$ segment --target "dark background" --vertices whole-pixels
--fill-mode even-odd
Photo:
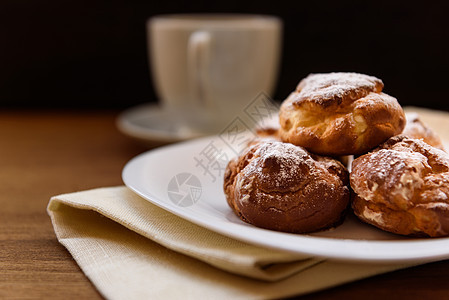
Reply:
[[[119,109],[150,101],[157,101],[149,74],[145,36],[145,21],[149,16],[166,13],[221,12],[257,13],[278,15],[283,19],[285,26],[282,63],[275,98],[281,101],[294,89],[299,80],[311,72],[354,71],[377,76],[385,82],[385,92],[397,98],[402,105],[414,105],[449,110],[448,92],[449,50],[449,6],[446,1],[397,2],[331,1],[200,1],[193,2],[171,1],[143,1],[1,0],[0,5],[0,108]]]

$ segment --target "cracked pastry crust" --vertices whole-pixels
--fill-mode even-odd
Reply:
[[[301,147],[277,141],[262,141],[249,147],[238,157],[231,160],[226,169],[224,181],[224,189],[227,201],[233,212],[244,221],[263,228],[280,231],[298,233],[305,233],[321,230],[337,225],[342,221],[349,202],[348,172],[342,164],[334,159],[311,154]]]
[[[428,144],[441,150],[446,151],[439,136],[434,132],[428,126],[422,122],[417,113],[406,113],[406,118],[407,122],[405,127],[401,135],[404,135],[410,138],[421,139]]]
[[[332,156],[360,154],[365,153],[391,137],[402,132],[405,125],[405,114],[396,99],[382,92],[383,84],[379,78],[356,73],[328,73],[326,74],[312,74],[301,81],[297,87],[282,104],[280,110],[280,123],[281,127],[279,133],[282,141],[301,146],[314,153]]]
[[[352,164],[352,171],[350,177],[351,186],[355,194],[353,198],[352,205],[355,214],[363,221],[373,225],[383,230],[403,235],[437,237],[449,235],[449,155],[442,151],[429,145],[421,140],[408,138],[404,136],[395,136],[371,152],[355,159]]]

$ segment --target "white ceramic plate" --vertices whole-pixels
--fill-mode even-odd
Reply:
[[[365,224],[350,216],[342,225],[332,230],[306,235],[285,233],[261,229],[245,223],[235,216],[227,204],[222,189],[222,169],[224,160],[233,156],[233,144],[226,143],[220,137],[208,137],[156,149],[137,156],[125,166],[122,176],[125,184],[135,192],[152,203],[178,216],[211,230],[233,238],[253,244],[319,257],[342,260],[384,262],[426,262],[449,258],[449,238],[427,239],[413,239],[387,233]]]

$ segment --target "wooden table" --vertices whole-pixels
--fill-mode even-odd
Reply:
[[[121,169],[128,160],[147,149],[124,136],[117,130],[114,124],[118,111],[96,112],[1,111],[0,116],[0,298],[91,299],[101,299],[101,296],[85,276],[65,248],[58,243],[46,211],[48,200],[53,195],[99,187],[121,185]],[[378,276],[306,296],[306,299],[354,298],[387,299],[393,297],[399,299],[449,299],[449,261],[442,261]]]

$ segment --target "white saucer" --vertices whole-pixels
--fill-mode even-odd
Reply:
[[[184,127],[178,126],[176,122],[178,118],[176,118],[168,112],[164,110],[157,104],[143,104],[126,110],[119,115],[116,121],[116,125],[121,132],[126,135],[150,146],[154,146],[178,142],[206,135],[205,133],[195,132]]]

